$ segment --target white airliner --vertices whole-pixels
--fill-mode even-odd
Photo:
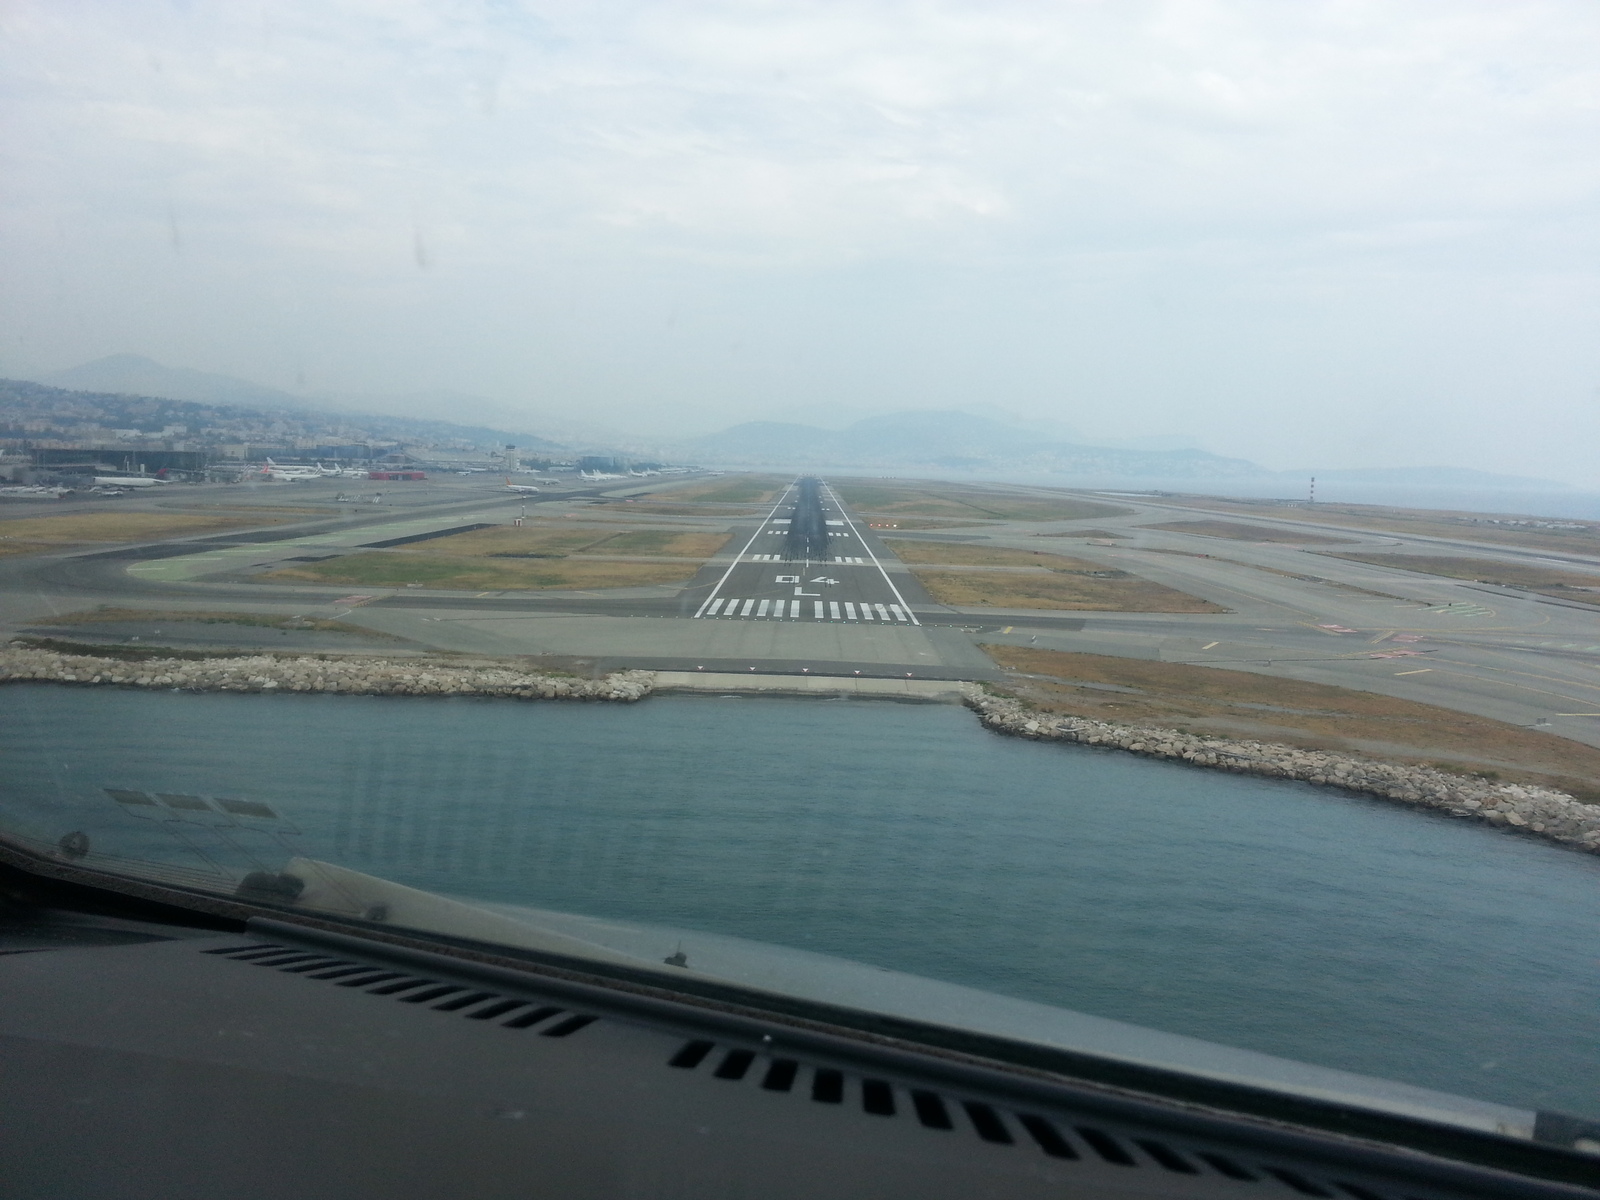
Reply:
[[[141,488],[167,484],[171,481],[153,476],[95,476],[92,481],[96,486],[105,487],[132,488]]]
[[[505,485],[506,489],[515,493],[540,493],[541,489],[537,486],[516,484],[512,483],[508,475],[505,479]]]
[[[626,477],[622,475],[602,472],[597,471],[593,472],[588,472],[580,471],[580,476],[583,480],[591,482],[596,482],[608,480],[618,480]]]
[[[317,479],[340,473],[337,469],[326,469],[319,466],[308,466],[292,465],[280,466],[268,458],[259,473],[276,481],[295,481]]]

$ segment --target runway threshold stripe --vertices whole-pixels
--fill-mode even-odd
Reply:
[[[834,620],[841,619],[839,602],[829,602],[830,617]]]
[[[771,601],[768,599],[761,599],[756,614],[759,617],[763,617],[768,614]]]
[[[871,606],[863,601],[860,607],[860,611],[862,619],[867,620],[874,620],[874,615],[871,610]]]
[[[890,618],[884,604],[879,603],[874,603],[874,606],[881,620],[888,621]]]
[[[854,602],[844,602],[844,608],[848,619],[852,621],[858,619]]]
[[[823,602],[819,600],[814,602],[814,619],[819,620],[824,620],[824,606]]]
[[[898,605],[890,604],[889,609],[897,621],[905,622],[907,619],[906,615]]]
[[[707,615],[716,615],[723,603],[723,599],[719,598],[711,603],[707,610]]]
[[[753,598],[745,600],[740,615],[749,617],[756,602]]]

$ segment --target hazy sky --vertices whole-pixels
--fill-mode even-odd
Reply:
[[[908,3],[573,2],[0,0],[0,373],[38,373],[122,350],[292,389],[380,393],[444,387],[649,432],[697,432],[762,417],[832,424],[898,408],[992,405],[1111,437],[1180,433],[1273,467],[1443,463],[1600,482],[1600,6],[1592,0],[1303,0]]]

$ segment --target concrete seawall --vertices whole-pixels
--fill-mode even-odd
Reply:
[[[1556,789],[1508,784],[1454,774],[1421,765],[1382,762],[1326,751],[1308,750],[1285,745],[1199,736],[1163,728],[1130,726],[1037,712],[1016,699],[986,695],[973,687],[967,701],[987,728],[1007,735],[1117,749],[1212,769],[1313,783],[1443,811],[1455,817],[1478,820],[1592,853],[1600,853],[1600,805],[1585,804]]]

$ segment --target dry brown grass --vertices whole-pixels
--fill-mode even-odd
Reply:
[[[986,566],[1033,567],[1060,570],[1102,572],[1105,568],[1096,563],[1045,551],[1033,551],[961,542],[937,542],[906,539],[886,539],[902,561],[911,564],[940,564]]]
[[[771,504],[794,480],[789,476],[751,474],[727,476],[678,487],[654,494],[664,504],[690,502],[729,504]]]
[[[761,515],[765,515],[768,509],[764,507],[718,505],[714,508],[707,506],[698,506],[691,503],[657,503],[642,497],[635,505],[630,506],[632,517],[647,517],[651,515],[682,515],[715,518]]]
[[[1371,754],[1433,764],[1455,770],[1555,786],[1585,799],[1600,800],[1600,750],[1553,735],[1441,708],[1361,691],[1218,668],[988,644],[985,649],[1000,666],[1040,678],[1013,678],[1005,688],[1049,711],[1107,720],[1180,728],[1193,732]],[[1099,690],[1083,684],[1107,684],[1134,689],[1133,693]]]
[[[655,529],[619,532],[587,550],[588,554],[631,555],[707,559],[722,549],[731,538],[731,534],[723,532],[683,531]]]
[[[695,564],[676,562],[647,563],[565,559],[470,558],[421,552],[377,551],[283,568],[255,578],[273,582],[307,582],[380,587],[405,587],[413,584],[429,588],[478,591],[562,589],[589,590],[687,582],[698,569]]]
[[[1020,571],[943,571],[935,569],[919,569],[912,572],[936,602],[956,607],[975,607],[1122,612],[1215,613],[1229,611],[1210,602],[1154,582],[1115,571],[1097,575],[1057,571],[1035,573]]]
[[[79,625],[110,623],[149,623],[158,621],[165,625],[186,623],[227,624],[279,629],[353,633],[373,638],[392,639],[392,635],[333,619],[292,615],[218,611],[145,610],[103,606],[95,609],[57,615],[32,623],[37,626]]]
[[[1538,565],[1454,557],[1373,553],[1330,553],[1325,556],[1453,578],[1464,579],[1525,589],[1553,596],[1600,602],[1600,594],[1582,589],[1600,589],[1600,576],[1556,569]]]
[[[952,518],[966,517],[974,521],[1011,520],[1074,520],[1127,514],[1129,509],[1070,497],[1015,493],[956,484],[874,481],[867,482],[842,482],[835,485],[840,498],[853,510],[891,518],[901,515]]]
[[[1314,508],[1295,503],[1195,497],[1195,507],[1223,513],[1269,517],[1275,520],[1324,523],[1380,532],[1450,538],[1526,548],[1600,555],[1600,523],[1580,522],[1581,529],[1557,530],[1486,524],[1490,520],[1549,520],[1520,514],[1486,514],[1444,510],[1409,509],[1364,505],[1318,503]]]
[[[1153,529],[1240,541],[1298,544],[1337,544],[1351,539],[1305,533],[1217,520],[1193,520],[1143,526],[1139,528]]]
[[[0,521],[0,556],[39,552],[68,545],[134,542],[175,535],[182,536],[241,527],[257,527],[278,524],[291,519],[267,512],[247,515],[228,515],[221,513],[128,512],[124,511],[68,514]]]
[[[584,528],[561,523],[517,526],[499,526],[429,540],[429,553],[475,558],[563,558],[578,553],[707,559],[721,549],[731,535],[726,533],[667,529],[624,530]]]

